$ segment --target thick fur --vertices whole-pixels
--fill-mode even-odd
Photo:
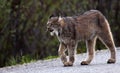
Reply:
[[[65,67],[66,66],[72,66],[74,62],[75,58],[74,59],[75,54],[75,50],[77,47],[78,42],[81,41],[86,41],[86,45],[88,53],[88,56],[86,60],[81,62],[81,65],[88,65],[92,60],[94,56],[95,45],[96,41],[97,38],[101,40],[110,51],[111,55],[110,58],[107,63],[115,63],[116,61],[116,53],[115,46],[111,32],[110,27],[108,22],[101,12],[100,12],[96,10],[91,10],[86,12],[83,15],[70,17],[52,17],[48,20],[47,25],[48,30],[49,30],[51,34],[52,32],[52,35],[56,34],[56,37],[57,35],[59,41],[60,41],[59,51],[58,52]],[[69,59],[70,60],[67,60],[65,52],[66,50],[68,51]]]

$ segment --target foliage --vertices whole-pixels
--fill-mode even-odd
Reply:
[[[16,57],[11,56],[7,61],[5,65],[8,66],[19,64],[22,64],[32,62],[36,61],[36,59],[31,57],[30,55],[26,55],[21,57],[20,56]]]
[[[46,60],[51,59],[58,58],[58,56],[49,56],[43,59]]]
[[[17,60],[22,57],[25,59],[20,61],[24,62],[29,62],[26,59],[25,61],[26,55],[29,55],[30,60],[32,60],[34,58],[38,59],[42,59],[50,55],[51,56],[56,56],[59,45],[59,43],[56,37],[50,37],[49,33],[47,32],[46,31],[46,23],[50,15],[52,14],[56,16],[60,16],[58,15],[64,16],[68,16],[79,15],[88,10],[92,9],[96,9],[101,11],[106,17],[110,23],[111,28],[113,33],[116,45],[119,46],[120,44],[120,34],[117,33],[120,33],[120,20],[119,22],[120,16],[120,0],[0,0],[0,67],[5,66],[5,64],[9,65],[18,63]],[[78,48],[78,53],[86,51],[85,49],[85,45],[84,43],[80,43],[80,45]],[[104,47],[105,46],[102,46],[100,42],[98,42],[96,47],[100,49]]]

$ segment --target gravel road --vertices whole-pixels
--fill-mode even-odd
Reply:
[[[48,60],[42,61],[41,60],[39,61],[26,64],[13,66],[8,67],[0,68],[0,73],[120,73],[120,48],[117,48],[117,62],[114,64],[108,64],[106,63],[108,58],[109,58],[109,52],[108,50],[96,51],[96,55],[94,59],[90,65],[84,66],[80,65],[80,62],[86,58],[86,54],[80,54],[76,55],[76,59],[74,65],[75,66],[69,67],[63,67],[63,64],[62,64],[60,59],[59,58],[55,59]]]

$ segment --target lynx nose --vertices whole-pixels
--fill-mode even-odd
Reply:
[[[52,29],[48,27],[47,26],[47,31],[52,32],[54,30]]]

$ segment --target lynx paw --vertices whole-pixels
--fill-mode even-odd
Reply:
[[[116,62],[116,60],[114,59],[108,59],[107,64],[112,64]]]
[[[81,65],[87,65],[90,64],[86,61],[83,61],[82,60]]]
[[[64,67],[73,66],[73,63],[71,62],[65,62],[64,65]]]

